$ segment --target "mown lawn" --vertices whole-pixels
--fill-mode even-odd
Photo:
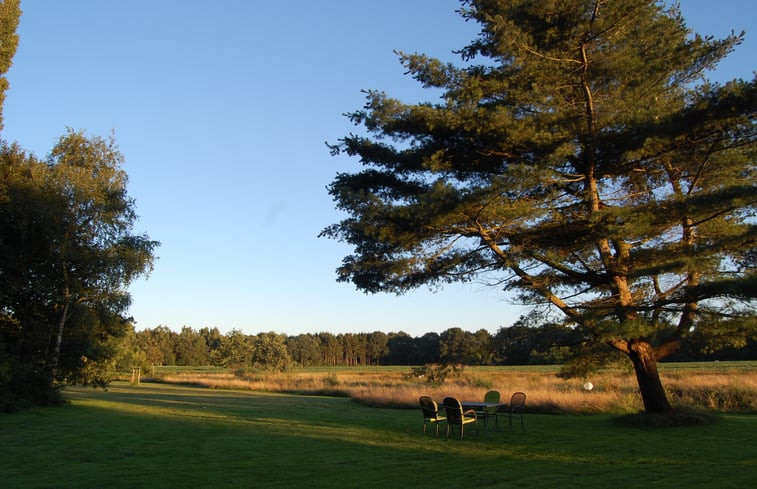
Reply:
[[[157,384],[130,385],[116,382],[107,392],[85,388],[68,388],[69,405],[61,408],[37,409],[0,417],[0,487],[5,489],[58,488],[285,488],[306,487],[351,488],[475,488],[514,487],[544,488],[565,487],[600,488],[750,488],[757,472],[757,415],[724,415],[719,423],[703,426],[647,429],[618,425],[611,416],[526,415],[526,432],[503,433],[490,430],[467,434],[463,441],[421,433],[421,411],[369,408],[347,399],[215,390]]]

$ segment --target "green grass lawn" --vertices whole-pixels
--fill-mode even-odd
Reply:
[[[114,383],[107,392],[85,388],[68,388],[69,405],[61,408],[35,409],[0,417],[0,485],[3,489],[60,488],[254,488],[264,487],[405,488],[581,487],[586,488],[749,488],[757,476],[757,415],[725,415],[719,423],[703,426],[646,429],[619,425],[609,416],[526,415],[526,432],[503,433],[492,430],[467,433],[463,441],[423,434],[420,410],[399,410],[364,407],[348,399],[212,390],[171,385]]]

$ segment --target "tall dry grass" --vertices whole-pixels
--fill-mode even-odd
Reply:
[[[516,391],[526,392],[528,409],[533,412],[554,413],[628,413],[640,411],[643,407],[633,372],[610,370],[595,375],[588,379],[562,379],[556,376],[556,369],[531,369],[465,368],[461,371],[447,376],[443,382],[430,382],[415,374],[408,366],[407,370],[387,369],[347,369],[327,371],[295,371],[283,373],[178,373],[162,376],[159,380],[163,382],[192,384],[217,389],[238,389],[258,391],[347,396],[367,405],[383,407],[417,407],[419,395],[428,395],[440,402],[444,397],[451,396],[463,400],[481,400],[487,390],[499,390],[505,402]],[[757,368],[678,368],[661,370],[662,381],[674,406],[725,412],[757,412]],[[588,380],[594,385],[591,391],[584,390],[584,383]]]

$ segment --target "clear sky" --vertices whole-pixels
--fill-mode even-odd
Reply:
[[[197,0],[22,0],[20,43],[9,73],[2,136],[43,158],[68,127],[104,137],[113,133],[126,159],[130,195],[135,198],[140,219],[135,230],[161,242],[153,273],[131,285],[133,304],[130,311],[138,330],[163,325],[172,329],[217,327],[224,333],[237,328],[251,335],[265,330],[286,333],[404,331],[414,336],[459,327],[471,331],[483,328],[493,332],[514,322],[523,311],[498,289],[478,284],[448,286],[435,294],[422,289],[399,297],[386,294],[366,295],[335,279],[335,269],[350,250],[343,244],[316,236],[324,227],[341,219],[325,189],[338,171],[357,170],[358,163],[346,156],[331,157],[325,144],[356,130],[342,114],[360,108],[365,100],[360,89],[379,89],[408,102],[434,99],[405,74],[393,51],[420,52],[448,61],[459,60],[453,53],[475,37],[478,27],[459,18],[457,0],[291,0],[284,2],[248,0],[201,1]],[[722,37],[732,30],[747,30],[746,41],[712,74],[711,79],[751,78],[757,64],[757,3],[752,0],[679,0],[688,25],[697,32]]]

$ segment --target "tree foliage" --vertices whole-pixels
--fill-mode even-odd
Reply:
[[[756,197],[754,118],[757,101],[754,81],[735,80],[722,85],[707,82],[703,75],[739,43],[744,33],[720,39],[704,38],[688,30],[677,8],[652,0],[598,1],[463,0],[461,16],[482,26],[479,37],[460,50],[462,65],[445,64],[424,55],[399,53],[401,62],[416,81],[443,94],[437,103],[405,104],[379,91],[368,91],[366,107],[348,115],[366,134],[350,134],[330,149],[358,158],[364,170],[338,174],[328,190],[347,217],[324,230],[322,235],[348,242],[354,249],[338,269],[338,279],[367,292],[403,292],[422,285],[434,287],[457,281],[482,280],[516,293],[519,301],[551,307],[585,338],[584,353],[595,358],[609,347],[627,356],[634,365],[647,412],[671,410],[655,366],[697,335],[712,340],[712,347],[743,344],[755,332],[754,211]]]
[[[121,168],[122,158],[113,141],[70,131],[58,141],[45,161],[25,153],[16,145],[3,144],[0,148],[0,313],[2,320],[0,339],[13,370],[0,384],[4,395],[11,397],[33,384],[43,398],[60,382],[103,384],[107,379],[97,364],[113,358],[116,353],[112,338],[125,335],[130,329],[128,284],[151,269],[156,243],[145,236],[131,233],[135,220],[134,203],[127,193],[127,176]]]
[[[0,131],[2,131],[3,125],[3,116],[2,109],[5,98],[5,92],[10,85],[4,75],[10,67],[17,48],[19,38],[16,31],[21,13],[20,6],[20,0],[1,0],[0,3]]]
[[[342,333],[336,336],[330,333],[306,334],[285,337],[275,333],[246,334],[236,329],[222,335],[217,328],[202,328],[198,330],[183,326],[179,334],[163,325],[137,332],[131,331],[117,342],[118,355],[114,367],[128,372],[133,366],[140,366],[150,372],[154,366],[171,366],[175,365],[227,367],[244,372],[251,370],[285,370],[291,367],[401,365],[536,365],[561,364],[582,350],[585,340],[576,329],[553,323],[536,324],[531,317],[522,317],[512,325],[502,326],[494,336],[485,330],[470,332],[451,327],[440,334],[432,332],[414,337],[402,332]],[[712,352],[707,350],[704,344],[692,341],[670,358],[675,361],[757,360],[757,341],[750,341],[743,347]],[[452,337],[461,337],[460,350],[464,355],[441,354],[448,347],[442,344]],[[182,351],[187,343],[197,346],[196,354],[182,358]],[[276,346],[267,350],[263,349],[269,338]],[[356,351],[366,351],[365,355],[351,356]]]
[[[281,371],[285,371],[291,367],[291,359],[287,350],[286,343],[286,336],[284,335],[271,332],[257,334],[253,343],[252,363],[253,367],[260,370]]]

